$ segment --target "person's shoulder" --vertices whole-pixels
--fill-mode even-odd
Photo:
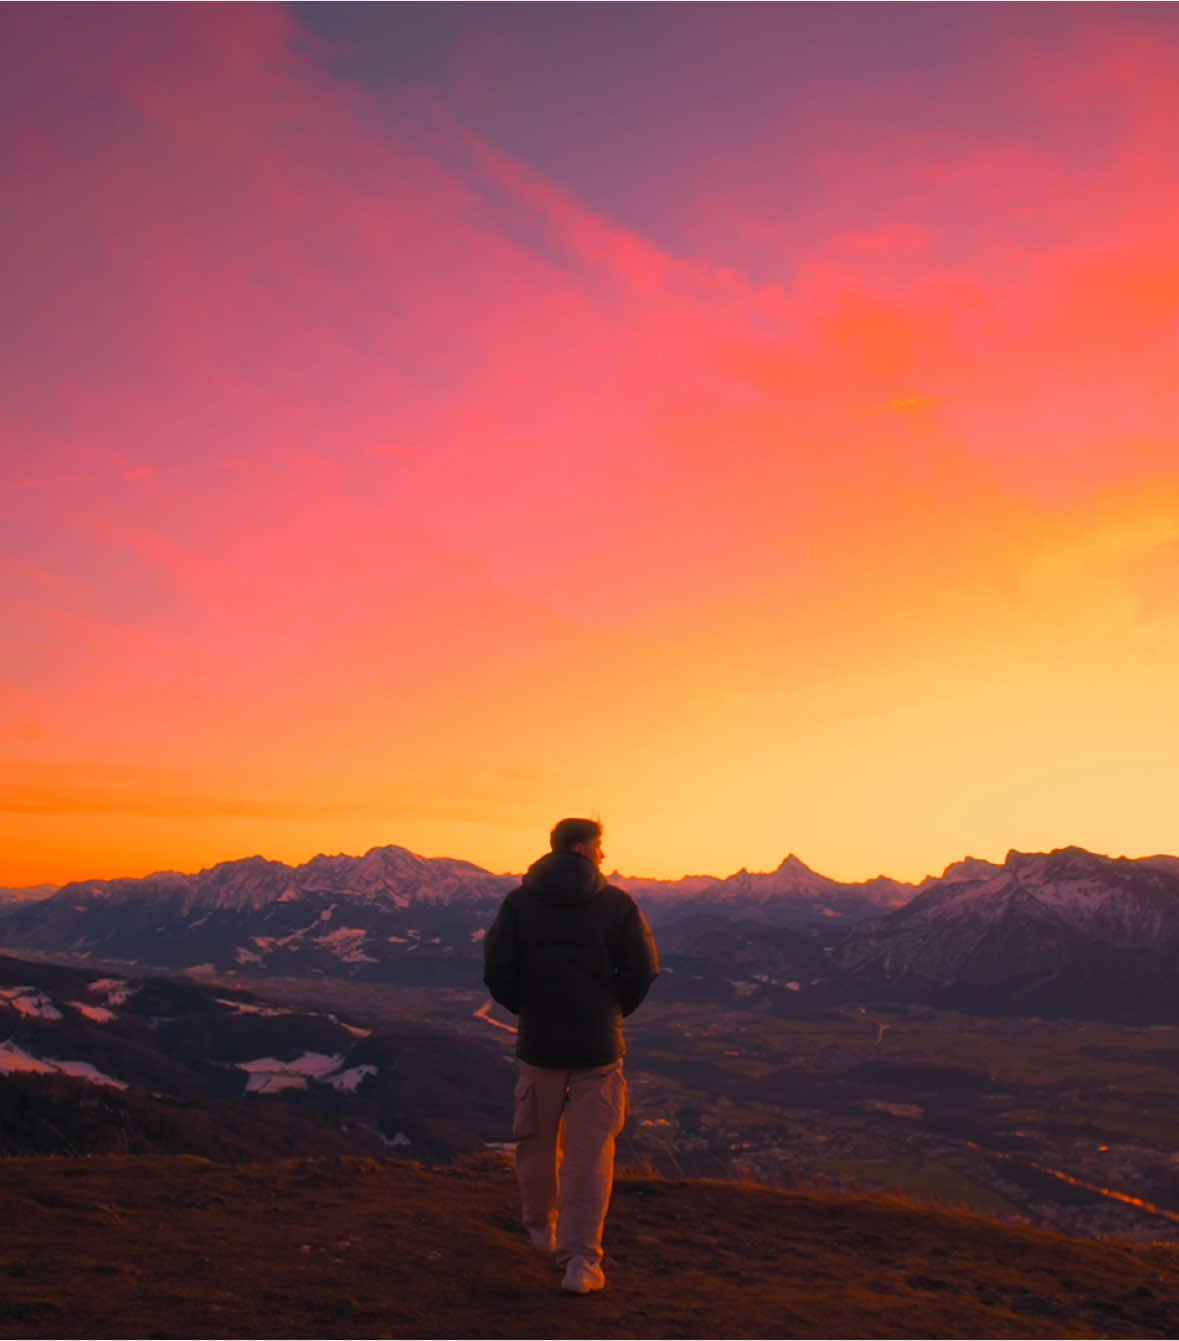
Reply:
[[[626,891],[615,885],[606,884],[601,891],[602,897],[606,899],[612,907],[621,913],[627,913],[633,910],[638,911],[638,905],[632,896]]]
[[[524,897],[526,897],[527,892],[526,888],[523,884],[519,884],[508,891],[501,900],[499,905],[501,909],[509,908],[513,909],[518,907]]]

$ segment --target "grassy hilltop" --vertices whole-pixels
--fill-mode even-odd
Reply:
[[[882,1198],[835,1199],[728,1183],[620,1177],[607,1233],[608,1289],[585,1299],[564,1295],[554,1266],[531,1250],[517,1226],[514,1180],[507,1162],[487,1157],[453,1170],[351,1158],[296,1159],[232,1167],[184,1156],[106,1157],[83,1159],[12,1158],[2,1163],[7,1205],[0,1231],[0,1335],[30,1337],[1161,1337],[1179,1335],[1179,1248],[1077,1240]]]

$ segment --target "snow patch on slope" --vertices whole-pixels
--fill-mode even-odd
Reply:
[[[295,1013],[289,1010],[261,1004],[219,998],[215,998],[216,1003],[230,1009],[240,1014],[252,1014],[264,1017],[275,1017]]]
[[[26,1073],[31,1074],[51,1074],[57,1071],[56,1067],[29,1054],[10,1040],[0,1045],[0,1074]]]
[[[131,991],[127,980],[115,978],[101,978],[91,982],[86,989],[91,993],[103,996],[108,1007],[115,1008],[126,1003]]]
[[[368,933],[364,928],[342,927],[315,939],[315,943],[333,952],[342,962],[363,963],[375,963],[380,961],[363,952],[363,945]]]
[[[237,1064],[238,1068],[247,1073],[247,1093],[273,1093],[288,1089],[306,1089],[307,1079],[324,1080],[339,1071],[343,1058],[342,1054],[331,1055],[307,1052],[289,1062],[271,1056]]]
[[[47,1059],[62,1073],[75,1078],[85,1079],[93,1083],[112,1087],[123,1091],[129,1088],[127,1084],[100,1071],[90,1063],[82,1061],[59,1061],[55,1059]]]
[[[49,1058],[41,1059],[30,1054],[10,1040],[0,1045],[0,1074],[61,1074],[126,1091],[127,1084],[100,1071],[91,1064],[83,1061],[61,1060]]]
[[[39,1018],[49,1020],[60,1020],[64,1017],[48,996],[40,990],[32,987],[17,987],[15,988],[0,988],[0,1001],[6,1001],[19,1014],[28,1018]]]
[[[308,1080],[326,1082],[338,1090],[353,1093],[366,1077],[377,1074],[378,1067],[371,1065],[363,1065],[341,1070],[343,1055],[306,1052],[291,1061],[268,1057],[237,1064],[238,1068],[247,1073],[246,1093],[274,1093],[290,1089],[306,1089]]]
[[[327,1017],[330,1021],[351,1034],[355,1037],[364,1038],[371,1036],[373,1030],[357,1026],[351,1025],[338,1019],[334,1014],[329,1014]]]
[[[288,1072],[277,1071],[250,1073],[247,1079],[246,1093],[276,1093],[290,1089],[306,1090],[306,1077]]]
[[[329,1084],[339,1091],[354,1093],[365,1078],[377,1074],[378,1069],[375,1065],[364,1064],[341,1071],[325,1078]]]

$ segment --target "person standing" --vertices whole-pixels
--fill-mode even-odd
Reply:
[[[484,942],[484,981],[494,1000],[518,1017],[518,1067],[513,1128],[523,1221],[534,1247],[555,1255],[564,1269],[563,1288],[578,1295],[603,1288],[602,1231],[612,1191],[616,1138],[626,1118],[625,1043],[622,1020],[642,1003],[659,972],[658,953],[648,924],[632,898],[602,877],[602,825],[593,819],[569,818],[557,822],[550,835],[551,851],[536,861],[501,905]]]

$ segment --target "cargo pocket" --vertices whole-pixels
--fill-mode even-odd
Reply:
[[[628,1088],[624,1074],[620,1068],[605,1077],[596,1096],[597,1126],[615,1136],[623,1129],[628,1113]]]
[[[531,1081],[520,1079],[516,1085],[514,1095],[514,1112],[512,1133],[515,1140],[523,1140],[535,1136],[538,1130],[537,1113],[537,1098],[535,1088]]]

